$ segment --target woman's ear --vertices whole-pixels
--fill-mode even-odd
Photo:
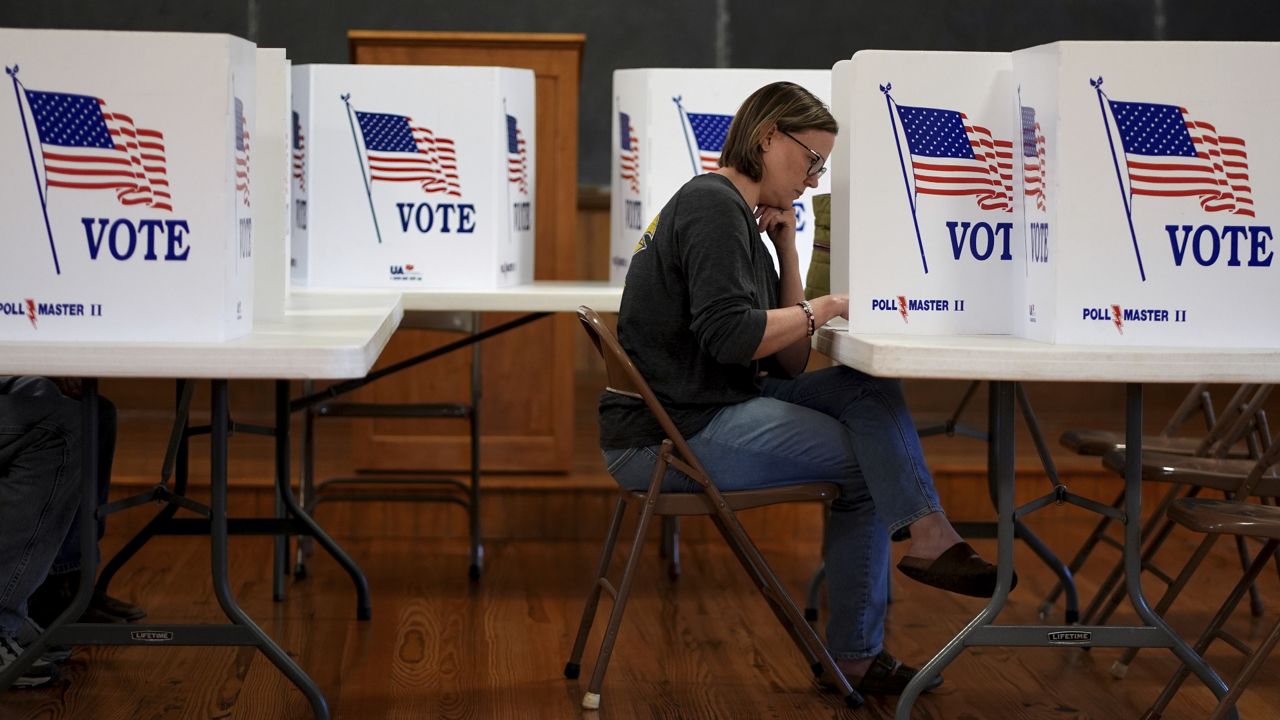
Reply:
[[[777,125],[771,125],[765,132],[760,141],[760,146],[763,153],[769,151],[772,142],[776,135]]]

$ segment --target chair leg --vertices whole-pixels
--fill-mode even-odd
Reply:
[[[620,492],[610,523],[591,590],[586,601],[577,636],[569,659],[564,670],[565,677],[569,679],[578,679],[580,672],[582,655],[597,611],[599,600],[608,572],[626,509],[625,495]]]
[[[313,514],[315,509],[314,460],[315,447],[314,443],[315,421],[315,412],[310,406],[303,411],[303,429],[301,447],[301,476],[299,487],[298,502],[308,514]],[[315,553],[315,540],[309,536],[299,536],[296,543],[297,547],[294,572],[295,579],[300,580],[307,576],[307,559]],[[313,382],[309,380],[303,382],[302,393],[309,396],[313,389]]]
[[[472,357],[471,361],[470,438],[471,465],[468,512],[470,541],[469,552],[469,576],[471,580],[479,580],[483,571],[483,548],[481,536],[480,484],[481,444],[479,411],[482,395],[481,343],[474,343],[471,347]],[[473,313],[472,328],[479,328],[479,313]]]
[[[1157,614],[1163,616],[1182,591],[1218,539],[1219,535],[1209,534],[1202,541],[1174,580],[1166,589],[1154,609]],[[1127,672],[1128,667],[1139,652],[1140,648],[1129,648],[1124,651],[1121,658],[1113,664],[1111,671],[1115,677],[1122,678]]]
[[[1197,654],[1203,655],[1235,609],[1245,593],[1265,567],[1269,559],[1280,545],[1280,541],[1269,541],[1262,551],[1250,566],[1222,604],[1195,644],[1194,649]],[[1144,715],[1145,718],[1159,718],[1182,684],[1190,674],[1189,668],[1180,663],[1178,668],[1153,704]],[[1239,685],[1239,679],[1230,686],[1228,694],[1222,702],[1233,695]],[[1259,649],[1252,657],[1264,659],[1268,656]],[[1272,645],[1277,630],[1273,630],[1272,636],[1267,639]],[[1280,630],[1280,622],[1276,627]]]
[[[826,577],[825,564],[821,562],[811,577],[806,594],[806,605],[804,611],[805,620],[810,623],[814,623],[818,621],[819,617],[820,591]]]
[[[826,675],[833,680],[849,708],[859,708],[863,703],[863,698],[850,684],[821,640],[810,625],[806,622],[792,599],[734,515],[718,498],[712,498],[717,513],[713,516],[717,526],[748,572],[757,582],[764,597],[805,656],[811,659],[816,655],[817,661],[812,668],[816,676]]]
[[[1250,616],[1256,618],[1261,617],[1264,613],[1265,609],[1257,583],[1252,583],[1248,590],[1250,601]],[[1243,536],[1235,536],[1235,542],[1242,569],[1247,568],[1250,564],[1249,553],[1246,540]]]
[[[821,677],[824,669],[820,660],[822,645],[820,640],[815,643],[810,639],[810,633],[805,633],[793,624],[771,586],[764,572],[764,561],[757,551],[754,555],[748,553],[745,548],[736,541],[732,532],[721,518],[713,515],[712,520],[772,611],[802,653],[815,677]],[[781,594],[789,598],[784,589]],[[812,630],[807,621],[803,624]]]
[[[667,570],[669,578],[673,580],[678,579],[681,573],[680,546],[680,518],[676,516],[662,517],[661,531],[660,556],[668,560]]]
[[[1211,715],[1209,720],[1222,720],[1226,718],[1256,673],[1261,668],[1276,645],[1280,640],[1280,621],[1276,622],[1263,644],[1257,648],[1237,677],[1232,682],[1227,695],[1223,697]]]
[[[1127,598],[1127,592],[1122,582],[1124,571],[1124,563],[1122,558],[1115,565],[1080,620],[1084,624],[1104,624],[1117,607]],[[1153,558],[1173,529],[1173,523],[1166,518],[1167,508],[1183,489],[1183,485],[1173,485],[1144,523],[1142,535],[1144,546],[1141,557],[1141,565],[1144,570],[1152,564]],[[1184,497],[1195,497],[1200,491],[1200,487],[1191,487]],[[1154,532],[1150,530],[1158,525]]]
[[[654,516],[655,503],[660,487],[661,475],[659,475],[643,504],[630,554],[627,560],[622,578],[618,587],[597,660],[581,704],[584,710],[596,710],[600,706],[602,685],[616,640],[621,621],[629,596],[636,568],[642,556],[646,533],[651,520]]]

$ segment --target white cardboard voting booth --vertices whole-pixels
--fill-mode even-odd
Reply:
[[[1010,101],[1011,57],[1005,53],[863,51],[833,67],[833,112],[841,127],[832,158],[832,291],[850,294],[849,327],[856,332],[920,334],[1013,333],[1025,258],[1015,212],[1018,201],[1013,172],[1014,133]]]
[[[257,245],[254,273],[254,317],[263,321],[282,321],[289,279],[288,261],[290,224],[289,217],[289,203],[292,126],[291,120],[290,65],[284,49],[259,48],[257,52],[257,69],[256,134],[253,145],[257,159],[250,167],[251,184],[259,193],[253,206]]]
[[[715,169],[732,116],[751,93],[768,83],[785,80],[797,83],[827,103],[830,99],[830,70],[723,69],[632,69],[615,71],[613,76],[611,204],[610,281],[622,285],[631,257],[643,232],[673,194],[692,177]],[[797,243],[802,281],[806,275],[813,248],[813,214],[812,195],[830,192],[829,173],[821,179],[817,190],[809,189],[795,203],[797,214]],[[773,244],[765,242],[771,253]]]
[[[252,319],[253,188],[247,171],[255,129],[255,45],[227,35],[0,29],[0,52],[9,88],[0,94],[0,211],[7,224],[0,274],[0,340],[144,341],[151,340],[222,341],[248,333]]]
[[[294,283],[320,287],[493,288],[533,281],[536,138],[533,72],[527,69],[467,67],[302,65],[293,68],[293,226],[291,262]]]
[[[1043,173],[1027,172],[1044,193],[1027,201],[1025,218],[1030,260],[1021,331],[1030,338],[1063,344],[1280,347],[1280,276],[1275,229],[1280,208],[1280,86],[1266,74],[1280,65],[1280,43],[1156,43],[1064,42],[1013,53],[1017,110],[1026,136],[1043,136]]]

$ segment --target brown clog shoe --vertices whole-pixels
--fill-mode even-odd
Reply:
[[[990,598],[994,594],[997,574],[997,567],[981,558],[967,542],[958,542],[933,560],[904,556],[896,566],[904,575],[921,583],[951,592],[974,597]],[[1017,586],[1017,576],[1015,572],[1010,589]]]

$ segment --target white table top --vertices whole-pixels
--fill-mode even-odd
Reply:
[[[1055,345],[1009,336],[927,336],[858,334],[848,332],[846,320],[838,319],[820,329],[814,340],[814,348],[836,361],[872,375],[884,377],[982,380],[1193,383],[1197,382],[1280,383],[1280,350]]]
[[[332,292],[300,292],[293,290],[287,296],[285,307],[285,315],[383,315],[398,304],[400,293],[389,290],[364,290],[344,291],[339,294]]]
[[[404,311],[485,311],[508,312],[573,312],[581,305],[586,305],[600,312],[618,312],[623,288],[601,281],[536,281],[532,283],[496,289],[458,290],[406,289],[400,291]],[[317,296],[327,296],[340,304],[343,298],[367,294],[371,291],[333,288],[292,288],[291,298],[311,298]]]
[[[366,294],[357,304],[329,312],[322,311],[323,301],[299,299],[281,322],[256,324],[249,335],[223,343],[110,342],[42,343],[0,342],[0,375],[38,374],[51,376],[245,379],[339,379],[365,376],[401,321],[403,312],[395,293]]]

